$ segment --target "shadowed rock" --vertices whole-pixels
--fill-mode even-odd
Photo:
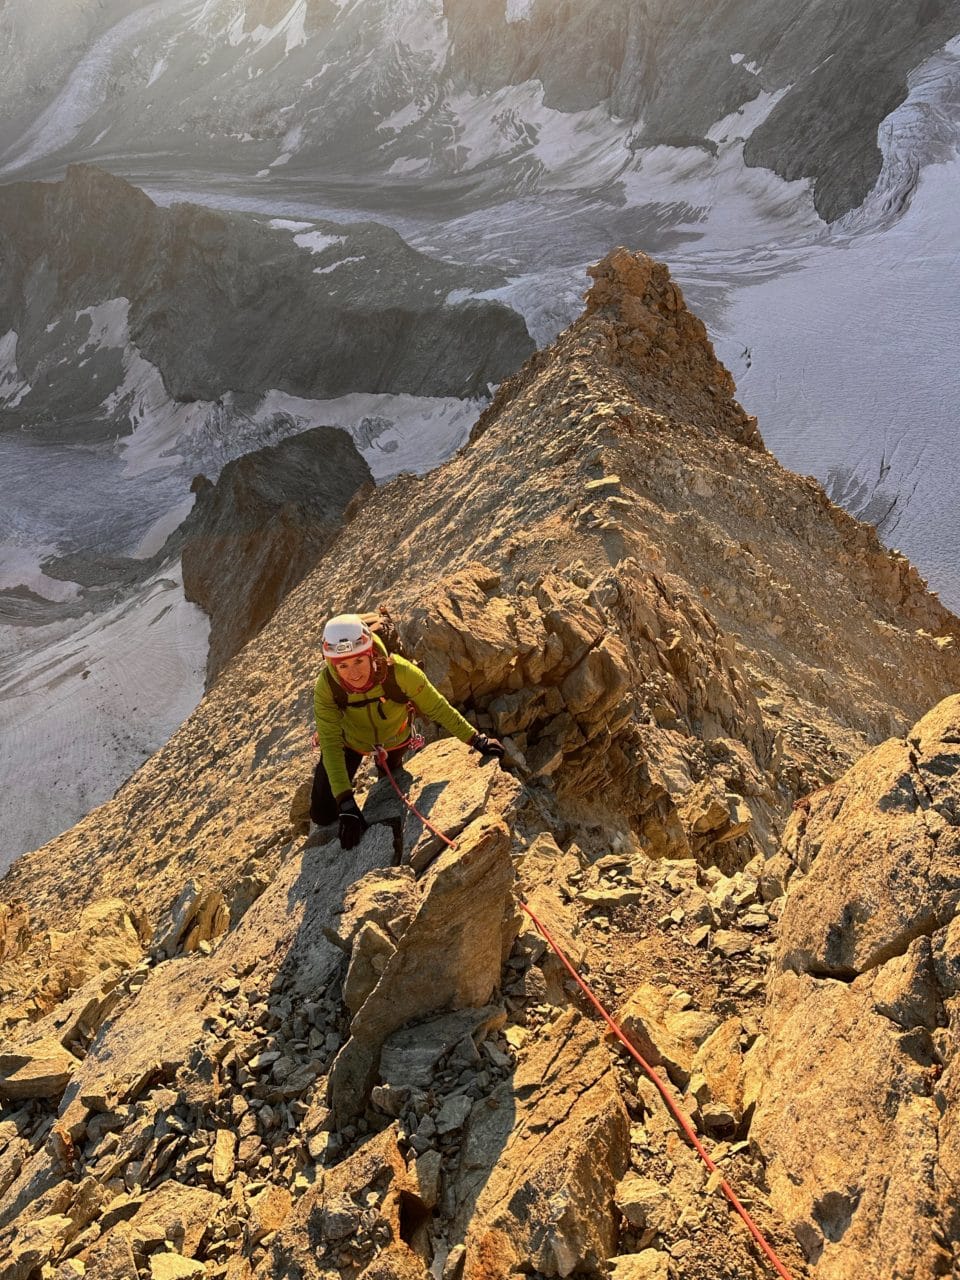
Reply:
[[[195,483],[197,503],[176,536],[182,541],[183,588],[188,599],[200,604],[212,619],[207,665],[208,682],[212,681],[226,662],[267,623],[282,600],[319,559],[341,529],[345,510],[360,489],[373,484],[369,469],[346,431],[319,426],[270,447],[252,452],[226,465],[215,485]]]

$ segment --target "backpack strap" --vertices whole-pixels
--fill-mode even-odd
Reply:
[[[393,658],[391,657],[386,660],[388,669],[382,683],[386,696],[390,701],[402,704],[408,704],[412,701],[409,696],[400,686],[396,675]]]
[[[329,689],[336,705],[341,712],[347,707],[349,700],[347,692],[334,676],[329,667],[325,663],[324,671]]]

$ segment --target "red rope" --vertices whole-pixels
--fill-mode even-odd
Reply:
[[[542,922],[525,902],[521,901],[520,905],[600,1016],[657,1088],[670,1112],[710,1172],[719,1172],[718,1168],[706,1150],[689,1120],[674,1100],[669,1090],[637,1050],[620,1027],[596,997]],[[719,1183],[720,1189],[746,1225],[755,1242],[783,1280],[791,1280],[790,1274],[760,1231],[728,1182],[721,1177]],[[377,761],[384,769],[396,793],[407,808],[434,834],[452,848],[456,847],[455,843],[435,827],[420,813],[399,788],[389,768],[385,751],[378,749]]]
[[[538,930],[608,1026],[658,1089],[668,1108],[711,1173],[719,1171],[699,1139],[688,1118],[674,1101],[668,1089],[636,1049],[580,976],[549,932],[526,903],[521,901],[520,906],[528,914]],[[790,1275],[761,1233],[727,1181],[721,1177],[719,1185],[725,1196],[742,1219],[756,1242],[783,1280],[791,1280]]]
[[[451,848],[455,848],[456,844],[427,820],[414,806],[403,793],[397,784],[389,767],[387,751],[382,747],[377,747],[374,754],[378,764],[385,772],[394,790],[402,802],[423,824],[429,830],[447,844]]]

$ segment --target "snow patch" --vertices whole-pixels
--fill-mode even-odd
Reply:
[[[408,103],[382,120],[377,127],[380,132],[389,130],[395,133],[400,133],[406,128],[422,119],[428,109],[429,104],[412,98]]]
[[[264,423],[280,415],[288,415],[292,425],[290,434],[321,425],[338,426],[351,433],[378,483],[404,472],[425,474],[454,453],[465,443],[486,401],[369,393],[356,393],[326,401],[299,398],[273,389],[264,398],[251,417]],[[370,422],[376,423],[377,431],[371,435]]]
[[[389,25],[386,33],[391,45],[401,45],[415,53],[429,56],[435,71],[443,67],[448,55],[449,47],[447,27],[442,0],[391,0],[387,17]]]
[[[132,553],[133,558],[148,559],[162,548],[167,539],[189,515],[195,503],[195,496],[191,493],[180,503],[172,508],[159,519],[147,530],[140,542]]]
[[[529,19],[533,11],[535,0],[507,0],[505,18],[508,23],[514,23]]]
[[[343,258],[325,267],[318,267],[313,269],[313,274],[328,274],[336,270],[341,267],[349,264],[362,262],[366,259],[362,256],[351,256]]]
[[[295,0],[295,2],[278,23],[271,27],[261,24],[250,31],[244,31],[244,13],[240,13],[228,29],[228,42],[234,47],[242,43],[252,45],[250,53],[256,53],[264,49],[279,37],[284,36],[284,54],[290,53],[294,49],[307,43],[306,31],[307,0]]]
[[[345,243],[345,237],[326,234],[318,231],[294,235],[294,242],[300,247],[308,249],[317,254],[337,245]]]
[[[281,144],[284,151],[294,154],[298,151],[301,145],[304,132],[304,125],[299,123],[290,128],[285,135]]]
[[[231,47],[236,47],[240,44],[247,38],[247,34],[244,29],[245,21],[245,12],[241,9],[230,25],[227,30],[227,41]]]
[[[590,282],[584,269],[572,270],[562,267],[545,272],[529,273],[510,278],[504,286],[482,291],[459,289],[451,291],[445,299],[447,305],[456,306],[472,299],[497,301],[510,308],[522,316],[528,332],[539,350],[546,346],[583,310],[583,297]]]
[[[156,61],[148,79],[146,88],[152,86],[161,76],[166,69],[168,62],[167,58],[162,57]]]
[[[729,145],[745,142],[751,135],[768,117],[776,105],[791,90],[792,84],[774,91],[761,91],[757,96],[714,124],[706,134],[706,138],[719,144]]]
[[[751,270],[765,276],[783,268],[778,255],[784,247],[826,234],[826,227],[814,208],[812,184],[808,178],[787,182],[768,169],[744,165],[742,138],[726,136],[719,123],[710,131],[724,137],[715,155],[699,147],[678,148],[661,146],[638,151],[620,177],[627,203],[638,206],[659,204],[689,207],[689,218],[672,229],[697,236],[691,247],[672,250],[668,256],[672,272],[701,283],[742,278]],[[756,114],[769,109],[769,100],[755,107]],[[727,121],[742,119],[736,112]],[[728,254],[736,254],[732,267]]]
[[[17,331],[11,330],[0,339],[0,403],[6,408],[13,408],[19,405],[32,388],[28,382],[20,376],[16,358],[19,338]]]
[[[48,577],[40,567],[43,561],[57,553],[57,547],[52,544],[37,546],[22,546],[5,540],[0,546],[0,590],[24,586],[49,601],[64,602],[75,599],[79,593],[78,584]]]
[[[211,402],[201,401],[182,403],[172,399],[165,388],[159,369],[144,358],[129,342],[124,349],[123,358],[125,374],[123,382],[101,405],[104,414],[117,416],[125,412],[134,431],[119,442],[118,447],[124,462],[124,475],[134,477],[159,468],[172,470],[178,465],[177,444],[183,438],[189,436],[221,410]]]
[[[446,103],[457,122],[453,145],[457,149],[459,170],[471,170],[497,160],[517,157],[536,167],[536,175],[541,188],[597,186],[616,179],[629,157],[622,123],[612,120],[604,107],[569,113],[544,106],[544,89],[540,80],[531,80],[480,96],[462,92]]]
[[[79,310],[75,314],[75,319],[78,323],[82,317],[90,317],[90,330],[86,340],[79,349],[80,354],[90,349],[121,348],[127,343],[129,335],[128,321],[130,304],[128,299],[119,297],[91,307]]]
[[[288,230],[292,232],[308,230],[313,226],[313,222],[296,221],[281,219],[271,219],[268,225],[273,229],[282,230]]]
[[[430,168],[430,161],[425,158],[402,157],[395,160],[386,171],[386,176],[399,177],[414,176],[427,173]]]
[[[307,10],[307,0],[299,0],[286,19],[286,35],[285,52],[290,53],[292,49],[306,44],[307,38],[305,29]]]

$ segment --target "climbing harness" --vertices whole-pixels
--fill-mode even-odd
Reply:
[[[632,1044],[620,1026],[607,1011],[571,963],[546,927],[525,902],[521,901],[520,906],[612,1032],[635,1060],[660,1093],[669,1111],[711,1174],[719,1174],[719,1169],[706,1150],[689,1120],[674,1100],[668,1088]],[[726,1198],[745,1224],[755,1242],[782,1280],[791,1280],[790,1274],[760,1231],[728,1182],[721,1175],[718,1185]],[[456,843],[430,823],[401,791],[389,767],[386,750],[379,746],[375,752],[377,763],[385,773],[397,795],[410,812],[420,820],[423,825],[452,849],[457,847]]]

